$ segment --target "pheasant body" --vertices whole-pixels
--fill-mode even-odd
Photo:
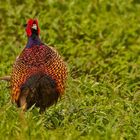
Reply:
[[[44,110],[47,106],[48,107],[57,101],[58,97],[62,95],[64,93],[66,77],[67,77],[67,69],[66,65],[61,57],[56,50],[53,49],[53,48],[43,44],[38,38],[39,37],[35,38],[32,36],[30,36],[28,42],[26,46],[22,52],[16,60],[14,65],[13,68],[11,79],[12,89],[12,101],[17,103],[19,107],[20,106],[23,106],[25,104],[27,108],[34,104],[35,104]]]

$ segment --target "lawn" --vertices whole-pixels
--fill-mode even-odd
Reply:
[[[69,72],[65,94],[56,105],[47,109],[44,114],[40,114],[38,108],[32,108],[24,113],[10,101],[10,84],[0,80],[0,139],[3,140],[86,140],[140,140],[140,4],[139,0],[35,0],[27,0],[23,1],[19,0],[0,0],[0,76],[10,75],[14,61],[26,45],[27,39],[25,32],[24,25],[29,18],[37,18],[41,29],[41,39],[47,44],[56,48],[63,57],[67,64]]]

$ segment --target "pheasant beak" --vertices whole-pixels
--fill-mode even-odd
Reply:
[[[37,30],[37,26],[38,25],[34,24],[32,25],[32,29],[33,29]]]

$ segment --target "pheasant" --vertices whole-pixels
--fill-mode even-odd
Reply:
[[[33,104],[37,107],[39,107],[41,112],[45,111],[45,109],[56,103],[59,97],[64,94],[65,87],[65,83],[67,78],[67,68],[65,63],[61,57],[55,49],[49,46],[44,44],[41,40],[39,36],[40,34],[40,28],[39,28],[37,19],[29,19],[26,25],[26,32],[28,39],[26,46],[16,60],[13,67],[11,77],[11,84],[12,90],[11,94],[12,102],[16,103],[18,107],[20,107],[24,110],[25,110],[29,109]]]

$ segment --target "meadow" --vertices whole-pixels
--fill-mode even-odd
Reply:
[[[10,75],[14,61],[26,45],[27,39],[24,26],[23,26],[29,18],[37,18],[41,29],[41,38],[43,42],[56,48],[63,57],[67,64],[69,72],[65,94],[58,102],[56,105],[47,109],[44,114],[40,114],[37,108],[32,108],[23,114],[10,100],[10,84],[0,80],[0,139],[3,140],[59,140],[140,140],[140,4],[139,0],[35,0],[0,0],[0,76]]]

